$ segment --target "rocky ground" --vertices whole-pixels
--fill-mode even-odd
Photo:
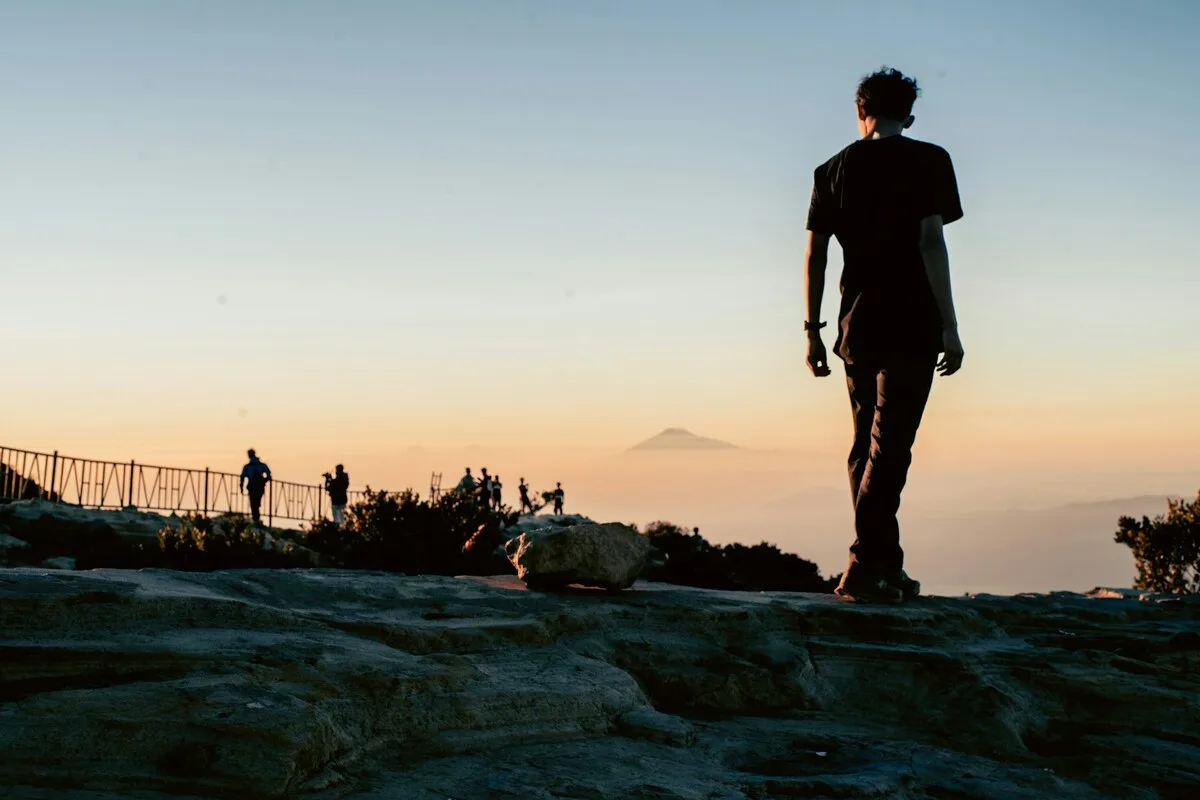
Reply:
[[[100,799],[181,797],[446,798],[923,798],[1192,798],[1200,793],[1200,603],[1124,594],[924,599],[904,607],[853,606],[819,595],[725,593],[639,583],[627,592],[534,593],[514,578],[426,578],[325,570],[197,572],[0,569],[0,798]]]

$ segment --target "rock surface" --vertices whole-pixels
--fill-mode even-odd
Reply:
[[[55,564],[58,569],[105,567],[149,567],[165,565],[157,533],[164,528],[180,529],[182,521],[176,514],[164,515],[127,508],[120,510],[99,510],[36,499],[0,505],[0,565],[42,565]],[[318,555],[295,543],[296,531],[262,527],[265,550],[271,550],[300,566],[317,566],[319,561]],[[217,516],[212,519],[217,530],[224,530],[226,517]]]
[[[562,528],[543,529],[525,532],[505,543],[505,550],[520,579],[532,588],[562,588],[573,584],[617,590],[630,587],[645,568],[652,546],[648,538],[628,526],[614,523],[602,524],[591,523]]]
[[[156,533],[165,526],[178,526],[181,520],[175,515],[168,516],[129,509],[117,511],[102,511],[37,499],[0,504],[0,533],[5,533],[28,543],[29,547],[9,554],[10,563],[40,564],[51,558],[73,558],[81,567],[123,565],[146,566],[159,550]]]
[[[1200,602],[1072,595],[924,599],[904,607],[853,606],[821,595],[724,593],[644,583],[622,592],[529,593],[516,578],[411,578],[365,572],[252,570],[210,573],[7,569],[0,579],[0,797],[75,800],[186,797],[255,798],[288,796],[420,800],[595,798],[719,799],[750,798],[1194,798],[1200,782]]]
[[[19,561],[22,554],[29,549],[29,544],[6,533],[0,531],[0,565],[7,565],[11,561],[15,560]]]
[[[167,525],[179,526],[179,518],[175,515],[166,516],[159,514],[139,511],[133,508],[101,511],[63,503],[56,503],[38,499],[10,503],[0,506],[0,524],[10,528],[13,535],[20,537],[23,532],[33,538],[57,527],[64,528],[72,526],[92,529],[101,526],[120,536],[153,540],[158,530]]]

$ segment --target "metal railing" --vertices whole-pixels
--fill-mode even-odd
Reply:
[[[97,509],[120,509],[131,507],[146,511],[250,514],[249,498],[239,490],[239,474],[194,469],[88,459],[9,448],[0,446],[0,500],[43,499]],[[276,519],[302,522],[325,518],[329,508],[324,487],[271,479],[267,485],[262,511],[269,525]],[[349,492],[351,503],[363,497],[363,492]]]

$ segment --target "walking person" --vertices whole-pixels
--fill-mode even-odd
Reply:
[[[333,476],[325,472],[325,488],[330,497],[333,522],[341,527],[345,519],[344,514],[348,499],[349,477],[342,464],[337,464]]]
[[[557,515],[562,515],[565,495],[561,482],[556,484],[556,489],[553,494],[554,514]]]
[[[524,478],[522,477],[519,484],[520,504],[521,514],[527,513],[531,515],[536,513],[529,495],[529,487],[526,483]]]
[[[942,228],[964,216],[950,154],[941,147],[902,136],[913,122],[912,109],[919,92],[916,80],[890,68],[865,77],[858,85],[855,104],[860,138],[816,169],[807,223],[808,235],[805,274],[808,348],[807,365],[817,378],[831,375],[820,331],[825,325],[820,316],[830,238],[837,237],[844,259],[835,353],[844,363],[855,429],[848,467],[856,535],[848,566],[836,591],[842,597],[863,602],[896,602],[919,594],[919,584],[904,573],[897,514],[911,459],[911,452],[935,375],[950,376],[959,371],[964,357],[951,290],[948,254]]]
[[[239,480],[239,491],[248,494],[252,520],[255,525],[261,525],[261,504],[267,485],[271,480],[271,473],[269,467],[258,458],[254,449],[247,450],[248,462],[242,469]]]

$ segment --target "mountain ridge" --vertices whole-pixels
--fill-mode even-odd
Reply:
[[[662,451],[731,450],[739,450],[737,446],[724,441],[697,435],[683,428],[669,427],[659,433],[631,447],[629,452]]]

